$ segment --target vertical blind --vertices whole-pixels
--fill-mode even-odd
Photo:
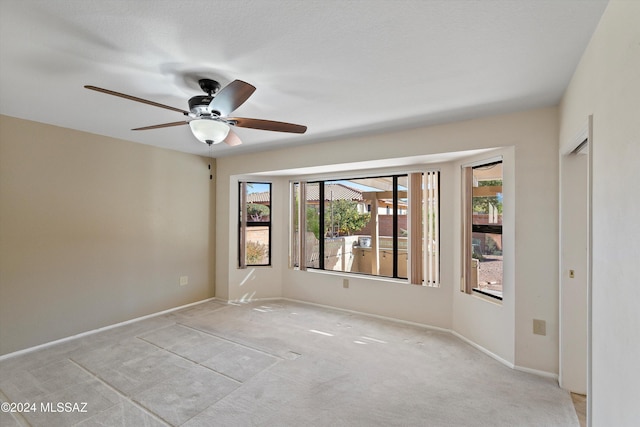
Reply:
[[[440,245],[439,238],[439,171],[430,171],[423,174],[423,193],[424,207],[423,218],[425,255],[424,280],[425,284],[431,286],[438,286],[440,281],[439,274],[439,249]]]

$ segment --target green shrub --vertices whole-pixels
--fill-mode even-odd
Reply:
[[[247,203],[247,215],[250,220],[258,221],[264,216],[268,216],[270,212],[269,207],[261,204],[253,203]]]

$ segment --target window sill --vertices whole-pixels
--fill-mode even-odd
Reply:
[[[289,269],[293,271],[341,277],[347,279],[361,279],[367,281],[371,281],[409,285],[416,287],[436,289],[441,289],[442,285],[424,284],[419,285],[409,283],[409,280],[405,278],[394,278],[382,276],[375,276],[362,273],[345,272],[339,271],[315,269],[316,268],[309,268],[305,270],[300,270],[297,266]]]
[[[392,277],[378,276],[369,275],[362,273],[363,274],[345,272],[328,270],[324,270],[309,268],[305,272],[316,274],[322,274],[332,276],[336,276],[345,278],[350,279],[358,279],[376,281],[391,283],[404,284],[409,284],[408,279],[390,278]],[[298,271],[302,270],[296,269]]]
[[[477,288],[473,288],[472,290],[474,293],[482,295],[483,297],[487,297],[492,299],[495,300],[502,301],[503,297],[502,296],[497,294],[490,291],[481,290]]]

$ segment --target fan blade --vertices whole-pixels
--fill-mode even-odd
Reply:
[[[132,129],[130,129],[134,131],[143,130],[148,130],[162,128],[184,125],[188,123],[187,121],[180,121],[178,122],[174,122],[155,125],[137,128]]]
[[[174,111],[179,112],[185,115],[189,115],[189,112],[184,110],[162,104],[133,96],[125,94],[94,86],[88,85],[83,86],[88,89],[100,92],[130,100],[142,103],[149,105],[158,107]]]
[[[237,135],[237,134],[230,130],[224,142],[225,143],[230,146],[236,146],[242,144],[242,142],[238,136]]]
[[[282,132],[297,133],[301,134],[306,132],[307,128],[306,126],[290,123],[267,120],[248,118],[225,118],[225,119],[233,122],[236,126],[240,127]]]
[[[241,105],[252,95],[256,88],[250,84],[240,80],[235,80],[220,90],[214,97],[209,106],[210,110],[220,112],[220,116],[227,116]]]

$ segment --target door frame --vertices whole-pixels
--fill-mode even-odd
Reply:
[[[584,126],[576,135],[566,149],[560,151],[559,196],[559,256],[559,344],[559,383],[563,388],[563,345],[565,338],[563,334],[563,310],[565,302],[563,298],[563,290],[569,277],[565,277],[568,267],[563,254],[563,245],[565,241],[565,231],[563,224],[566,214],[563,209],[563,203],[565,196],[565,181],[567,174],[564,167],[568,157],[574,155],[587,155],[586,204],[586,270],[585,273],[586,282],[586,357],[587,426],[591,426],[592,370],[592,264],[592,180],[594,143],[593,142],[593,117],[591,114],[585,122]]]

